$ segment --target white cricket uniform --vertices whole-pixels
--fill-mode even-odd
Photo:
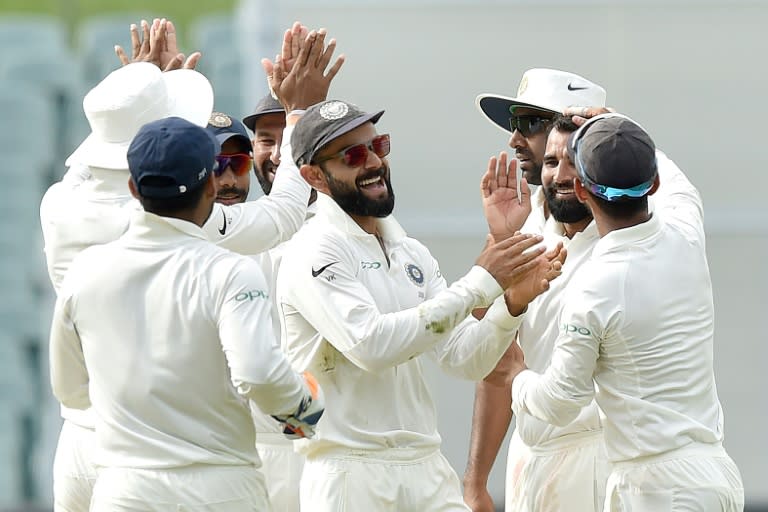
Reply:
[[[607,484],[605,511],[666,511],[689,510],[692,502],[697,510],[742,510],[743,488],[737,469],[722,447],[722,412],[715,388],[713,365],[713,309],[711,283],[705,254],[702,204],[697,191],[675,165],[667,165],[663,154],[658,153],[663,201],[657,201],[650,221],[606,234],[594,246],[592,258],[583,264],[567,290],[558,324],[560,329],[550,364],[541,374],[529,369],[518,375],[513,384],[513,410],[520,415],[528,414],[561,427],[571,424],[595,398],[603,412],[607,456],[615,465]]]
[[[274,510],[285,512],[299,512],[299,486],[305,458],[294,450],[294,442],[286,437],[282,432],[282,428],[271,416],[261,412],[255,404],[251,402],[251,411],[256,431],[256,446],[262,463],[260,470],[264,477],[270,501]],[[276,341],[279,345],[280,322],[276,304],[274,300],[278,271],[286,244],[282,244],[274,248],[254,256],[254,260],[258,262],[267,280],[273,301],[272,320]],[[315,215],[316,203],[308,205],[307,220]]]
[[[422,354],[426,354],[448,373],[477,381],[487,375],[507,349],[520,320],[509,315],[497,281],[481,267],[473,267],[467,275],[448,288],[436,262],[424,245],[408,237],[392,216],[378,220],[378,231],[384,242],[384,251],[376,237],[365,232],[325,194],[318,194],[318,212],[288,244],[277,280],[283,348],[296,369],[312,371],[325,392],[327,408],[313,439],[297,441],[297,447],[307,456],[301,486],[302,512],[339,510],[342,505],[348,510],[465,510],[457,476],[441,453],[435,408],[422,373]],[[494,303],[480,322],[469,315],[473,309]]]
[[[73,165],[63,179],[49,188],[41,202],[40,212],[48,274],[57,293],[74,257],[87,247],[115,240],[127,230],[131,213],[142,208],[130,194],[128,188],[129,174],[127,170],[109,170]],[[242,205],[228,207],[217,204],[203,229],[212,241],[237,252],[256,253],[266,250],[291,237],[301,224],[304,217],[310,189],[291,159],[285,159],[281,164],[270,196]],[[92,490],[96,475],[90,462],[94,420],[88,411],[72,410],[62,406],[64,421],[58,442],[54,464],[54,507],[56,511],[77,512],[88,510]],[[290,138],[293,128],[289,126],[284,130],[282,150],[290,152]]]
[[[553,426],[522,411],[517,413],[515,431],[525,445],[510,444],[510,459],[517,460],[526,458],[514,451],[516,446],[522,448],[524,456],[528,456],[517,475],[510,475],[505,497],[507,510],[524,512],[557,511],[600,511],[604,500],[605,484],[609,471],[603,447],[602,427],[596,402],[592,401],[573,421],[562,427]],[[543,372],[549,365],[559,330],[556,320],[563,305],[566,290],[574,277],[591,255],[592,249],[599,237],[595,223],[591,222],[586,228],[569,239],[565,234],[562,224],[549,216],[541,233],[548,248],[561,241],[569,252],[562,274],[550,284],[550,289],[538,297],[530,304],[518,332],[518,341],[525,354],[526,365],[534,371]]]
[[[293,413],[309,392],[273,340],[267,284],[256,262],[211,244],[203,230],[190,222],[136,211],[127,232],[117,241],[83,250],[73,262],[61,288],[54,313],[51,336],[51,381],[55,396],[67,407],[86,408],[92,404],[96,419],[94,465],[106,468],[103,486],[101,468],[95,485],[91,510],[166,510],[170,507],[204,506],[217,510],[259,510],[270,507],[259,472],[254,430],[246,398],[254,400],[263,411],[280,416]],[[242,484],[241,492],[226,497],[220,483],[230,480]],[[157,475],[168,475],[166,485],[157,482]],[[213,470],[222,465],[226,471]],[[192,493],[190,483],[198,486]]]
[[[131,213],[139,207],[127,188],[128,172],[90,168],[88,175],[81,171],[81,166],[72,166],[62,181],[51,185],[42,200],[40,211],[48,272],[55,291],[59,293],[62,282],[74,258],[85,248],[115,240],[124,233],[128,226]],[[59,437],[53,466],[54,498],[54,510],[65,512],[83,512],[89,509],[96,473],[91,461],[93,445],[94,418],[91,411],[73,409],[63,406],[61,410],[64,421]]]

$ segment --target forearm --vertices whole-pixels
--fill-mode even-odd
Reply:
[[[486,306],[501,293],[501,289],[490,274],[480,267],[474,267],[467,275],[425,302],[414,308],[395,313],[370,315],[365,321],[361,322],[359,339],[353,332],[342,333],[353,342],[348,349],[343,350],[344,354],[357,365],[369,371],[377,371],[398,365],[431,349],[451,335],[454,328],[468,317],[473,309]],[[337,325],[350,325],[348,321]],[[335,338],[326,336],[330,341]]]
[[[477,381],[483,379],[491,373],[509,347],[522,320],[521,316],[515,317],[511,316],[507,308],[503,297],[499,297],[487,311],[483,319],[479,321],[472,319],[464,320],[451,334],[449,339],[439,344],[433,352],[441,369],[456,377]]]
[[[483,380],[476,385],[469,453],[467,466],[464,476],[464,488],[485,488],[492,468],[510,425],[512,416],[512,403],[510,386]]]

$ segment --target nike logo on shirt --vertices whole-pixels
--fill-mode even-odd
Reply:
[[[227,213],[223,212],[223,224],[222,228],[219,229],[219,233],[222,235],[225,235],[227,226],[227,219],[226,214]]]
[[[317,277],[321,274],[329,267],[334,264],[339,263],[337,262],[333,262],[328,264],[327,264],[317,270],[316,271],[313,267],[311,271],[313,277]]]

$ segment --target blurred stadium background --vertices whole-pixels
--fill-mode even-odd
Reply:
[[[768,47],[763,31],[768,18],[768,4],[759,1],[629,0],[391,0],[227,0],[204,2],[197,0],[1,0],[0,5],[0,151],[4,159],[0,189],[0,322],[0,510],[51,510],[50,471],[60,420],[48,383],[46,342],[53,298],[44,263],[37,207],[46,187],[65,173],[64,159],[90,131],[80,105],[84,94],[118,64],[112,46],[129,47],[128,24],[163,16],[176,22],[183,51],[203,51],[199,68],[215,85],[216,109],[242,118],[266,91],[259,58],[276,53],[282,32],[296,18],[313,27],[326,26],[348,58],[330,93],[366,107],[387,109],[380,127],[393,133],[393,182],[398,195],[397,215],[405,227],[432,249],[449,281],[463,274],[482,245],[484,226],[475,190],[488,156],[506,148],[506,137],[478,116],[472,103],[479,92],[496,92],[514,96],[522,71],[531,67],[554,67],[577,72],[606,87],[609,104],[639,120],[700,189],[705,201],[709,252],[717,312],[716,372],[726,420],[726,446],[743,473],[749,511],[768,510],[768,406],[763,392],[768,386],[766,330],[761,321],[768,309],[768,242],[764,138],[768,73],[763,63]],[[473,384],[452,380],[429,368],[440,416],[445,453],[461,475],[467,455]],[[501,453],[489,485],[499,505],[503,503],[504,457]]]

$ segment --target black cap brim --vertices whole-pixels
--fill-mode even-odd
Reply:
[[[517,101],[513,99],[501,96],[486,95],[482,95],[477,98],[476,103],[480,111],[488,120],[507,133],[511,133],[510,126],[510,117],[514,108],[519,107],[524,107],[533,109],[548,113],[556,114],[559,112],[536,105]]]
[[[271,109],[252,114],[243,118],[242,120],[243,124],[253,132],[255,129],[255,125],[258,118],[264,115],[278,113],[285,113],[284,109],[276,109]]]

